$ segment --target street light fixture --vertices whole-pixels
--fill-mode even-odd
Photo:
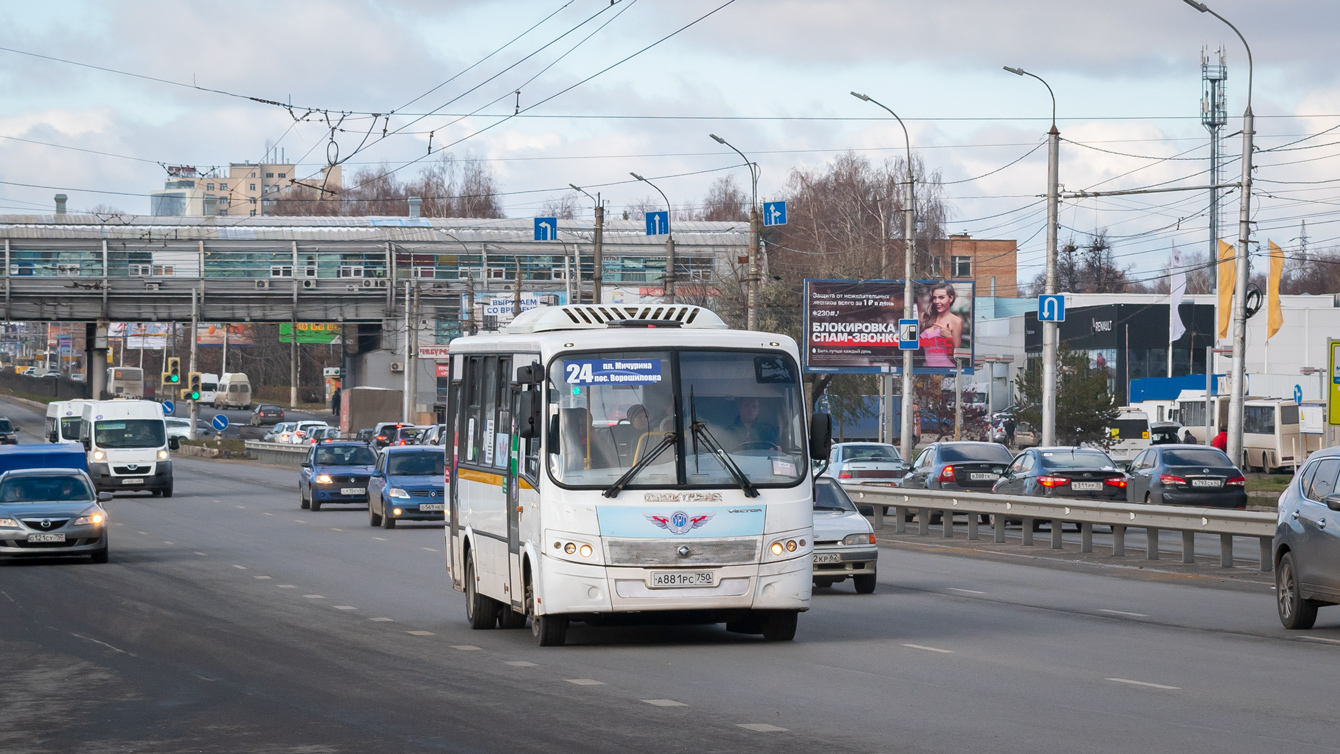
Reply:
[[[1059,202],[1059,133],[1056,124],[1056,99],[1050,86],[1043,78],[1021,68],[1005,66],[1004,70],[1019,76],[1029,76],[1041,82],[1047,88],[1052,101],[1052,121],[1048,136],[1048,164],[1046,262],[1044,294],[1051,295],[1057,293],[1058,224]],[[1059,342],[1059,324],[1053,321],[1047,321],[1043,324],[1042,425],[1042,446],[1052,446],[1056,444],[1057,369]]]
[[[586,196],[594,202],[594,219],[593,260],[593,290],[592,303],[597,304],[602,304],[603,266],[603,234],[604,208],[598,194],[594,197],[577,185],[569,183],[570,187]]]
[[[675,269],[674,246],[671,218],[672,209],[669,200],[661,189],[649,180],[635,172],[630,172],[631,176],[637,180],[645,183],[657,191],[662,197],[667,207],[666,219],[667,231],[665,270],[663,286],[663,295],[664,303],[671,304],[675,302]]]
[[[745,163],[751,174],[751,201],[749,217],[750,229],[750,243],[748,255],[748,270],[746,282],[747,294],[747,330],[758,330],[758,315],[760,275],[758,212],[758,165],[752,162],[737,148],[716,134],[708,134],[712,139],[736,152]]]
[[[1243,462],[1243,431],[1245,374],[1246,318],[1245,304],[1249,270],[1248,260],[1250,236],[1250,207],[1254,121],[1252,106],[1253,61],[1250,47],[1242,34],[1233,24],[1201,2],[1183,0],[1199,12],[1211,14],[1232,29],[1242,42],[1247,53],[1249,68],[1247,103],[1243,118],[1243,152],[1238,245],[1234,260],[1236,275],[1232,304],[1233,326],[1232,352],[1233,360],[1230,384],[1230,401],[1227,431],[1227,453],[1234,463]]]
[[[905,246],[903,319],[913,319],[913,304],[915,296],[913,273],[913,262],[915,246],[914,231],[914,177],[909,135],[905,125],[894,111],[865,94],[852,91],[851,95],[862,101],[871,103],[883,109],[895,118],[904,132],[906,151],[907,178],[904,203],[905,221],[904,228]],[[907,350],[902,353],[902,400],[900,446],[903,459],[912,459],[914,454],[913,427],[913,351]],[[885,410],[887,434],[891,435],[891,410]],[[887,270],[880,270],[881,276],[887,275]]]

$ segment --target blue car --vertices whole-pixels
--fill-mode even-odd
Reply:
[[[365,442],[328,440],[313,444],[302,464],[299,476],[300,508],[319,511],[323,504],[332,503],[342,504],[367,502],[369,482],[377,462],[377,453]]]
[[[368,488],[369,525],[391,530],[399,520],[425,521],[445,521],[444,449],[436,446],[390,446],[382,450]]]

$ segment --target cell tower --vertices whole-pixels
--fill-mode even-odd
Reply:
[[[1220,217],[1219,196],[1221,153],[1221,130],[1227,123],[1225,82],[1227,78],[1226,56],[1222,47],[1215,53],[1218,63],[1213,63],[1208,48],[1202,48],[1202,123],[1210,133],[1210,200],[1208,213],[1209,219],[1209,260],[1218,259],[1219,223]],[[1217,275],[1211,275],[1211,289],[1217,288]]]

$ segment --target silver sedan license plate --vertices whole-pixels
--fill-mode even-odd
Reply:
[[[341,488],[340,493],[343,495],[361,495],[366,494],[366,488],[362,487],[347,487]]]
[[[421,512],[444,512],[444,503],[426,503],[418,505]]]
[[[145,480],[142,478],[123,478],[120,482],[125,485],[143,484]]]
[[[715,585],[715,573],[711,571],[698,571],[694,572],[682,571],[680,572],[652,572],[651,587],[656,588],[701,587],[710,587]]]
[[[27,538],[27,542],[38,543],[62,543],[66,541],[66,537],[65,533],[30,533]]]
[[[841,562],[841,555],[836,553],[816,553],[814,556],[814,564],[835,564]]]

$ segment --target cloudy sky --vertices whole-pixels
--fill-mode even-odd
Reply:
[[[615,210],[649,195],[644,186],[626,184],[630,169],[654,177],[677,206],[697,203],[712,180],[732,170],[748,180],[735,155],[707,138],[717,132],[761,164],[764,197],[777,193],[792,167],[816,167],[847,149],[880,161],[903,149],[902,131],[882,111],[847,94],[862,90],[891,107],[907,122],[914,150],[941,173],[952,209],[950,230],[1020,241],[1020,278],[1036,275],[1044,250],[1045,147],[1020,160],[1044,138],[1052,105],[1040,82],[1004,73],[1003,65],[1021,66],[1045,78],[1056,93],[1062,144],[1061,180],[1066,190],[1204,185],[1209,143],[1200,119],[1202,47],[1225,47],[1229,69],[1225,180],[1237,180],[1247,79],[1246,54],[1231,29],[1179,0],[942,0],[617,0],[400,0],[185,3],[178,0],[9,2],[0,11],[0,213],[46,212],[57,189],[68,194],[74,211],[103,205],[144,214],[168,164],[206,167],[262,158],[271,145],[311,174],[338,150],[347,172],[384,163],[411,178],[432,145],[491,161],[510,216],[529,216],[571,183],[597,187]],[[1258,230],[1289,249],[1305,219],[1312,244],[1340,242],[1340,68],[1333,63],[1340,4],[1326,0],[1214,0],[1212,7],[1238,25],[1254,48]],[[1122,261],[1156,275],[1173,243],[1198,250],[1207,244],[1205,191],[1066,201],[1061,211],[1062,239],[1107,228]],[[1235,227],[1239,200],[1232,194],[1223,218]],[[292,103],[291,110],[246,98]]]

